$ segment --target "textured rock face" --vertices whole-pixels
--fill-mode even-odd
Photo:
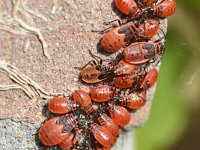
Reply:
[[[29,123],[21,122],[16,122],[9,119],[3,119],[5,120],[1,120],[0,127],[1,131],[0,129],[1,138],[0,143],[1,148],[6,150],[19,149],[40,149],[36,144],[37,144],[35,141],[35,134],[37,131],[37,127],[38,129],[39,125],[33,125]]]
[[[92,59],[87,50],[91,50],[93,54],[98,55],[104,59],[113,58],[117,55],[113,54],[108,56],[97,52],[96,48],[99,40],[102,36],[101,34],[91,32],[92,29],[101,30],[104,28],[103,22],[113,20],[117,18],[116,11],[114,11],[110,0],[99,1],[95,0],[62,0],[55,3],[52,1],[46,0],[44,1],[38,0],[27,2],[22,0],[22,2],[19,6],[16,13],[17,19],[23,20],[27,25],[39,29],[43,36],[48,46],[47,50],[49,55],[51,56],[51,59],[47,59],[44,55],[42,46],[40,37],[36,32],[30,32],[30,30],[24,30],[20,26],[11,25],[7,22],[3,24],[0,23],[0,44],[0,61],[4,61],[18,68],[19,71],[37,83],[46,91],[53,93],[63,93],[66,95],[70,95],[75,89],[80,88],[88,90],[89,86],[81,83],[78,79],[78,77],[80,70],[73,68],[75,67],[83,67],[88,61]],[[40,147],[38,148],[37,141],[35,137],[38,128],[48,115],[44,106],[48,100],[44,99],[31,99],[20,89],[15,89],[13,90],[0,91],[0,134],[2,138],[0,140],[0,147],[6,150],[11,149],[43,149]],[[154,89],[153,87],[148,94],[148,101],[144,108],[132,114],[132,122],[125,128],[129,130],[136,126],[140,126],[148,117],[149,112]],[[13,21],[13,4],[16,4],[8,0],[0,1],[0,20],[1,22],[7,20]],[[9,77],[5,71],[0,70],[0,85],[11,85],[15,84]],[[15,32],[6,32],[9,30],[5,27],[15,28]],[[32,14],[27,11],[27,7],[36,12]],[[162,28],[166,29],[166,19],[163,22]],[[118,144],[117,149],[120,149]]]

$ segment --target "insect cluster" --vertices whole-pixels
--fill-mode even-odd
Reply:
[[[150,87],[154,85],[158,77],[158,72],[156,68],[150,67],[151,63],[160,61],[164,52],[164,48],[163,37],[155,41],[150,41],[151,38],[158,33],[160,25],[159,20],[174,14],[176,7],[176,3],[171,0],[165,0],[158,3],[156,0],[115,0],[115,5],[123,14],[128,15],[126,19],[124,19],[122,24],[118,26],[106,31],[100,42],[102,48],[107,52],[113,53],[124,47],[121,53],[119,53],[115,59],[104,65],[101,58],[90,53],[94,59],[85,65],[81,71],[80,75],[83,82],[90,84],[99,84],[92,88],[89,93],[81,89],[76,90],[70,97],[56,97],[51,99],[48,103],[48,110],[53,113],[59,115],[46,121],[39,129],[39,138],[44,145],[49,146],[58,146],[64,150],[70,149],[77,150],[109,150],[113,144],[114,144],[119,133],[120,128],[126,126],[130,120],[130,111],[139,109],[145,105],[146,99],[146,92]]]

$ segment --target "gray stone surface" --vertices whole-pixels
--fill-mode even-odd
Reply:
[[[38,149],[35,141],[35,136],[37,132],[37,128],[39,127],[39,123],[37,126],[36,124],[34,125],[29,123],[23,122],[16,122],[9,119],[3,119],[5,120],[0,120],[0,136],[1,134],[0,146],[2,150],[15,150],[13,149],[20,150],[25,150],[40,149],[39,147]]]

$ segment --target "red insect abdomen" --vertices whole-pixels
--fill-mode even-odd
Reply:
[[[120,25],[119,27],[117,27],[109,31],[105,34],[101,40],[101,45],[105,51],[113,53],[114,52],[115,52],[125,45],[126,45],[126,42],[124,41],[125,37],[125,34],[119,34],[118,31],[121,27]]]
[[[145,23],[140,24],[138,30],[138,38],[137,36],[136,40],[140,40],[149,39],[156,35],[158,31],[160,24],[158,20],[152,19],[147,19],[143,22]]]
[[[119,60],[121,61],[114,67],[115,73],[115,74],[120,75],[128,75],[132,73],[133,72],[137,72],[138,71],[138,67],[135,65],[130,64],[123,60]]]
[[[115,4],[118,9],[123,13],[127,15],[134,16],[132,17],[136,17],[140,14],[140,10],[137,5],[135,1],[133,0],[115,0]]]
[[[100,102],[104,102],[110,100],[114,95],[112,94],[114,94],[110,86],[106,85],[102,85],[95,87],[91,89],[90,94],[91,98],[95,101]]]
[[[69,132],[69,136],[64,140],[60,143],[58,144],[62,150],[67,150],[72,147],[73,144],[72,141],[74,137],[73,133]]]
[[[102,81],[103,80],[101,80],[98,78],[101,74],[101,72],[97,70],[96,69],[96,65],[94,66],[90,66],[86,68],[84,68],[81,72],[81,77],[84,82],[89,83],[94,83]]]
[[[74,101],[75,101],[79,102],[82,110],[89,114],[90,113],[94,111],[91,99],[89,95],[89,94],[82,90],[76,90],[72,95]]]
[[[95,123],[91,125],[90,129],[92,132],[96,140],[102,145],[106,147],[110,147],[114,142],[114,138],[110,132],[106,127],[101,126],[96,123]]]
[[[128,124],[130,120],[130,114],[127,109],[121,106],[119,106],[111,104],[108,108],[110,115],[114,122],[120,126],[124,126]]]
[[[146,75],[143,81],[142,82],[140,87],[142,90],[146,90],[152,86],[153,86],[156,81],[157,81],[158,77],[158,71],[154,68],[150,70]]]
[[[44,123],[40,128],[39,131],[39,138],[44,145],[51,146],[57,145],[57,144],[62,142],[64,140],[70,136],[70,131],[74,128],[77,123],[72,117],[72,122],[70,122],[68,121],[69,117],[71,118],[71,115],[66,115],[68,116],[56,117],[52,118]],[[64,117],[67,119],[67,122],[59,123],[58,124],[58,120],[63,118]],[[68,125],[67,131],[63,131],[66,124]]]
[[[98,116],[99,123],[100,121],[101,126],[105,126],[112,134],[114,138],[115,137],[119,134],[119,126],[109,117],[105,114],[102,114],[99,118]]]
[[[144,58],[145,54],[146,54],[149,52],[143,49],[143,45],[147,43],[145,42],[136,42],[138,43],[134,43],[125,48],[122,53],[123,53],[123,57],[124,55],[123,59],[127,62],[131,64],[140,64],[144,63],[148,61],[149,60]]]
[[[140,108],[144,106],[146,102],[146,93],[147,92],[143,91],[140,93],[135,92],[130,94],[125,97],[122,98],[121,103],[122,106],[125,106],[132,109],[136,109]]]
[[[170,16],[174,14],[176,9],[176,2],[175,2],[171,0],[166,0],[164,1],[160,3],[159,3],[153,7],[153,15],[160,17],[166,17]]]
[[[57,97],[50,99],[50,101],[48,103],[48,110],[53,113],[58,114],[65,114],[71,111],[77,110],[76,109],[76,108],[78,104],[76,102],[72,101],[71,102],[68,98],[62,97]]]
[[[141,77],[136,74],[132,74],[130,75],[125,75],[119,76],[114,79],[114,85],[119,88],[133,88],[137,86],[139,82],[140,78]]]

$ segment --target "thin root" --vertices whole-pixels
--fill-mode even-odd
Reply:
[[[10,32],[14,34],[26,35],[27,32],[29,32],[36,35],[40,42],[41,42],[44,55],[49,59],[51,59],[51,58],[48,52],[48,46],[43,35],[42,34],[39,28],[33,27],[29,25],[22,20],[17,17],[17,13],[19,12],[25,16],[28,19],[29,23],[31,18],[29,14],[34,15],[42,19],[47,22],[49,20],[42,15],[37,12],[34,11],[29,8],[26,4],[27,4],[27,0],[12,0],[13,4],[12,18],[10,19],[4,20],[0,20],[0,30],[4,30]]]
[[[35,82],[31,79],[27,77],[27,76],[23,74],[15,67],[3,61],[0,61],[0,69],[6,73],[16,84],[8,85],[0,85],[0,91],[4,90],[19,89],[23,90],[29,97],[29,98],[34,99],[48,99],[57,96],[62,96],[65,94],[61,93],[51,93],[47,92],[42,88]]]
[[[53,4],[51,12],[53,15],[55,13],[58,6],[58,0],[53,0]]]
[[[34,15],[39,18],[40,18],[46,22],[48,22],[48,19],[44,16],[38,12],[35,11],[29,8],[27,5],[28,0],[24,0],[22,3],[22,8],[27,12],[32,15]]]
[[[46,42],[43,36],[38,28],[32,27],[26,24],[26,23],[19,19],[15,19],[14,21],[16,21],[20,26],[26,30],[31,32],[36,35],[42,44],[44,55],[49,59],[51,59],[50,55],[48,53],[47,49],[48,47]]]

